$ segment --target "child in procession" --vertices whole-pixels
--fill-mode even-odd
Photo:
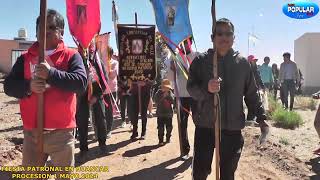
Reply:
[[[158,131],[159,145],[164,145],[164,131],[166,128],[166,143],[170,143],[171,133],[173,128],[172,125],[173,109],[172,104],[173,106],[174,100],[172,90],[172,88],[168,79],[163,79],[162,83],[161,84],[161,89],[158,90],[155,95],[155,102],[157,106],[156,115],[157,113],[157,121]]]

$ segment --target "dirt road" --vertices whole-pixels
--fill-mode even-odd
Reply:
[[[169,180],[174,179],[191,180],[191,171],[192,157],[186,161],[181,161],[179,157],[179,149],[176,118],[174,118],[174,128],[172,142],[163,146],[158,146],[156,122],[156,118],[148,119],[146,140],[140,140],[133,142],[129,141],[130,133],[130,127],[121,128],[119,120],[116,120],[114,130],[111,139],[107,140],[109,154],[101,154],[96,142],[90,141],[88,156],[86,159],[80,159],[78,155],[78,147],[76,156],[77,166],[108,166],[110,172],[99,173],[98,178],[104,180],[108,179],[115,180],[151,180]],[[258,143],[259,129],[252,127],[248,127],[244,129],[243,134],[245,138],[245,144],[236,175],[236,180],[251,180],[272,179],[276,180],[301,179],[320,179],[319,175],[320,171],[319,157],[312,155],[312,151],[319,145],[318,137],[313,127],[313,119],[315,115],[315,111],[304,110],[306,111],[296,110],[302,115],[305,122],[303,126],[295,130],[286,130],[274,127],[272,128],[271,135],[266,144],[261,146]],[[23,138],[22,131],[22,126],[17,99],[7,97],[3,92],[2,80],[0,80],[0,166],[21,165],[21,155]],[[190,118],[189,125],[189,138],[191,146],[193,145],[194,126]],[[8,173],[0,172],[0,180],[10,179]],[[214,175],[212,172],[209,179],[213,179]],[[191,148],[191,153],[193,152],[193,148]]]

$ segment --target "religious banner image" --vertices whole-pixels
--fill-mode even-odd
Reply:
[[[119,73],[120,79],[125,80],[139,81],[154,80],[156,76],[155,48],[155,27],[153,26],[148,27],[144,28],[140,28],[118,25],[119,52]]]
[[[189,14],[189,0],[150,0],[153,6],[157,27],[160,33],[170,40],[170,42],[167,42],[168,44],[173,50],[177,48],[176,46],[184,40],[192,36],[192,28],[190,23]]]

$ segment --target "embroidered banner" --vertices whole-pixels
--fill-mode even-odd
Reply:
[[[155,27],[153,26],[142,28],[130,27],[126,26],[118,25],[119,52],[119,75],[121,80],[127,80],[129,79],[133,81],[137,81],[154,80],[156,76],[155,46]]]

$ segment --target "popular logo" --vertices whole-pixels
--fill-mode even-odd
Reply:
[[[305,19],[313,17],[317,15],[319,11],[319,6],[315,3],[308,1],[293,1],[295,2],[288,3],[283,6],[283,13],[289,17],[296,19]]]

